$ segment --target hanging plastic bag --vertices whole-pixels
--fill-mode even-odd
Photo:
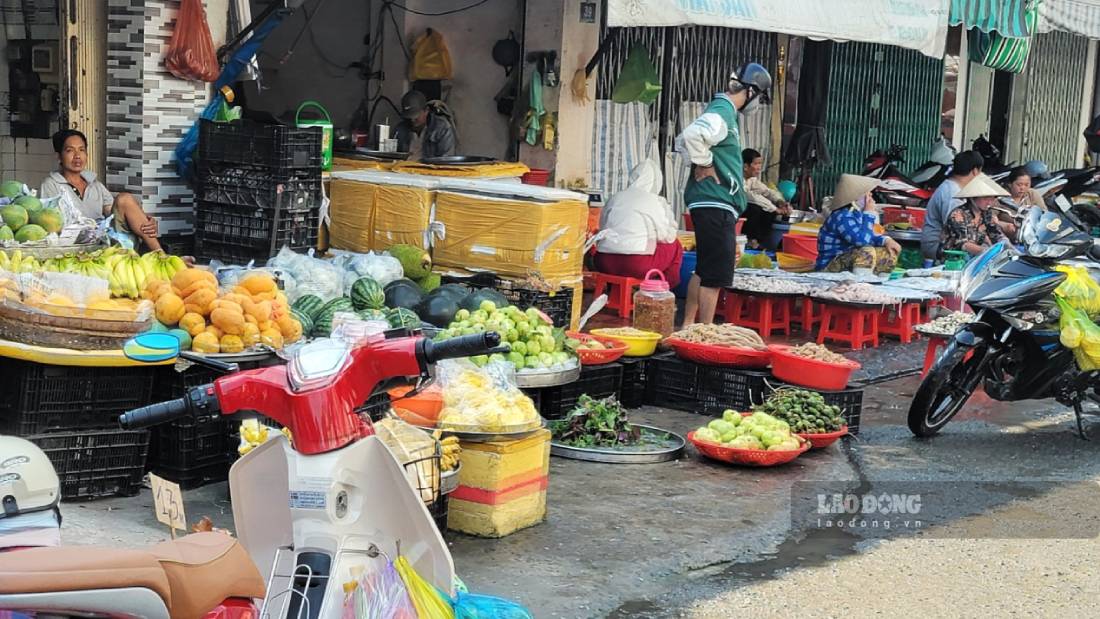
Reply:
[[[201,0],[182,0],[180,6],[174,31],[165,56],[165,65],[172,74],[181,79],[213,82],[219,75],[219,67],[212,39]]]
[[[412,49],[413,56],[411,61],[409,81],[426,80],[447,80],[452,79],[453,72],[451,56],[441,33],[430,28],[426,32],[418,37],[414,43]]]
[[[360,576],[353,581],[345,585],[345,598],[342,619],[374,619],[384,617],[388,619],[418,619],[416,609],[413,605],[404,582],[391,562],[384,569]]]
[[[612,100],[616,103],[628,103],[636,101],[646,104],[654,102],[662,89],[659,75],[649,56],[649,50],[643,45],[637,44],[632,47],[615,84],[612,94]]]
[[[404,556],[400,556],[393,564],[403,581],[417,613],[418,619],[454,619],[455,612],[448,599],[426,580],[415,570]]]
[[[1093,280],[1086,268],[1078,266],[1060,265],[1055,267],[1055,270],[1065,273],[1067,277],[1054,291],[1072,307],[1088,314],[1090,318],[1100,315],[1100,285]]]
[[[529,611],[517,603],[501,598],[467,593],[459,591],[456,596],[454,603],[454,610],[456,619],[533,619]]]
[[[1067,348],[1073,351],[1079,369],[1086,371],[1100,369],[1100,327],[1091,321],[1083,311],[1073,308],[1062,296],[1054,295],[1061,312],[1060,321],[1060,342]]]

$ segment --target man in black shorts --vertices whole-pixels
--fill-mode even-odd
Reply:
[[[744,186],[742,151],[739,130],[739,113],[747,114],[767,103],[772,80],[767,70],[759,64],[751,63],[731,74],[726,91],[717,95],[701,116],[688,126],[677,139],[677,149],[686,154],[692,163],[692,174],[685,189],[685,202],[692,218],[696,239],[697,267],[689,285],[683,324],[687,326],[696,322],[712,323],[721,289],[732,286],[736,253],[736,221],[746,208],[747,198]]]

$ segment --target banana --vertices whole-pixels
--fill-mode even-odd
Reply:
[[[187,266],[185,262],[178,256],[172,255],[168,257],[168,263],[171,268],[171,273],[173,276],[180,271],[184,270]]]
[[[6,252],[0,251],[0,270],[8,270],[10,265],[10,259]]]

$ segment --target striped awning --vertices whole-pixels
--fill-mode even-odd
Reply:
[[[1061,31],[1087,37],[1093,39],[1100,39],[1100,0],[1044,0],[1039,9],[1040,20],[1038,28],[1040,32]]]
[[[1029,32],[1025,18],[1025,10],[1037,0],[951,0],[949,22],[952,26],[961,24],[967,29],[977,28],[984,32],[997,32],[1005,37],[1020,38],[1032,36],[1033,32]]]

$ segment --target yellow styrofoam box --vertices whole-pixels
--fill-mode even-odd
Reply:
[[[551,432],[544,429],[530,437],[516,441],[502,442],[462,442],[462,451],[460,457],[462,465],[459,471],[459,485],[493,491],[505,490],[516,485],[529,482],[533,478],[547,475],[549,471],[550,441]]]
[[[337,178],[331,182],[331,192],[329,236],[330,247],[359,252],[384,250],[395,244],[407,244],[425,248],[425,232],[429,226],[433,197],[432,192],[425,188],[387,185]]]
[[[542,490],[503,504],[490,505],[451,498],[448,503],[448,528],[454,530],[477,536],[495,538],[503,537],[521,529],[536,525],[544,520],[546,515],[546,491]]]
[[[394,165],[390,162],[358,159],[343,157],[333,157],[333,172],[360,170],[388,170]]]
[[[477,195],[439,191],[436,195],[435,221],[443,224],[443,235],[434,242],[433,259],[436,264],[448,267],[489,270],[505,276],[524,277],[535,274],[556,285],[564,279],[579,278],[583,270],[584,246],[587,232],[588,206],[581,200],[565,200],[554,202],[506,199]]]

